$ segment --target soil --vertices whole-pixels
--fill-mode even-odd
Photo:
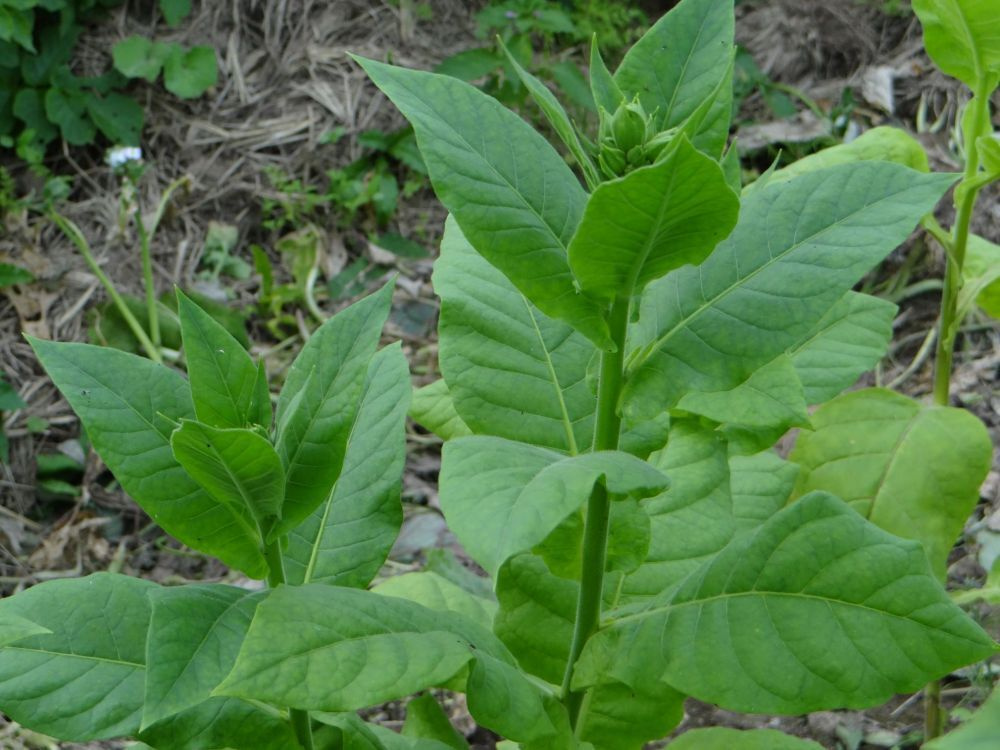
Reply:
[[[191,187],[175,200],[153,244],[157,288],[180,286],[226,296],[231,307],[251,309],[259,291],[259,276],[211,285],[198,278],[206,233],[212,221],[237,228],[236,255],[250,263],[250,245],[261,245],[287,279],[274,246],[277,234],[262,227],[264,199],[282,197],[265,175],[272,168],[322,189],[324,171],[348,164],[362,152],[355,135],[366,130],[392,131],[404,122],[347,55],[349,51],[427,70],[448,55],[477,44],[472,15],[483,3],[431,0],[431,18],[415,17],[382,0],[233,0],[227,3],[196,2],[193,18],[161,38],[214,46],[220,57],[220,78],[217,87],[202,99],[179,101],[155,85],[137,84],[132,91],[148,112],[142,147],[147,168],[139,189],[143,206],[153,207],[170,182],[187,175]],[[20,332],[64,341],[88,339],[88,312],[104,299],[103,291],[74,248],[48,221],[29,211],[7,216],[0,230],[0,258],[30,268],[38,282],[0,292],[0,368],[29,407],[2,415],[12,457],[0,470],[0,584],[5,595],[35,582],[113,568],[160,582],[239,580],[222,566],[165,538],[115,485],[95,454],[86,455],[82,475],[72,475],[76,496],[51,491],[36,480],[39,456],[59,453],[82,457],[78,422],[36,363]],[[767,77],[798,92],[824,112],[853,101],[845,120],[864,128],[887,122],[917,132],[938,170],[956,169],[950,134],[962,96],[956,84],[935,71],[922,51],[919,26],[904,4],[875,0],[758,0],[738,4],[737,37]],[[402,339],[417,385],[436,375],[435,300],[429,283],[432,258],[445,214],[427,188],[403,200],[389,228],[427,247],[432,257],[411,260],[389,255],[368,243],[366,218],[347,226],[329,211],[316,217],[323,239],[325,277],[332,277],[359,258],[367,261],[369,288],[398,272],[395,308],[385,341]],[[866,281],[866,289],[898,292],[901,307],[894,346],[880,368],[862,384],[887,383],[918,399],[930,393],[930,363],[920,349],[935,321],[938,293],[920,281],[939,277],[944,263],[938,249],[914,237]],[[923,718],[918,696],[901,696],[889,705],[866,711],[821,712],[804,717],[742,716],[689,700],[682,731],[699,726],[771,727],[814,740],[826,748],[913,747]],[[51,170],[74,177],[74,192],[61,210],[82,228],[101,262],[124,292],[142,293],[136,238],[119,224],[119,183],[104,163],[102,149],[69,149],[50,158]],[[389,564],[392,570],[416,569],[426,546],[455,545],[437,509],[438,440],[411,426],[404,492],[408,517]],[[983,419],[1000,446],[1000,329],[976,316],[967,325],[956,358],[953,399]],[[743,153],[746,169],[765,169],[782,148],[794,153],[816,138],[817,123],[806,117],[778,120],[758,90],[742,101],[736,136],[751,142],[770,124],[764,144]],[[1000,461],[996,461],[964,539],[954,550],[950,583],[967,587],[985,579],[984,548],[1000,539]],[[80,71],[102,69],[114,40],[151,30],[152,3],[132,1],[116,12],[111,23],[89,30],[80,42]],[[269,358],[269,370],[279,374],[299,342],[293,326],[279,342],[258,318],[250,320],[253,354]],[[945,681],[948,707],[972,707],[982,700],[988,676],[964,670]],[[122,743],[48,744],[0,718],[0,748],[123,747]],[[984,193],[973,229],[1000,243],[1000,190]],[[456,723],[485,749],[494,741],[471,723],[460,697],[447,699]],[[39,186],[2,151],[0,162],[12,170],[22,193]],[[983,606],[974,612],[995,637],[1000,635],[998,610]],[[377,716],[391,726],[400,719],[400,706],[388,705]],[[671,2],[644,2],[651,19],[670,8]],[[323,134],[343,126],[348,136],[328,145]],[[325,312],[334,312],[352,299],[321,300]],[[884,87],[886,69],[892,71],[892,90]],[[939,219],[950,225],[946,200]],[[299,312],[299,328],[307,326],[307,313]]]

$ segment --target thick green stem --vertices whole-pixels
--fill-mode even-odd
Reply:
[[[925,685],[924,702],[924,741],[926,742],[941,735],[943,726],[943,714],[940,701],[941,697],[941,682],[936,680]]]
[[[281,547],[281,540],[279,539],[265,546],[264,554],[268,567],[268,574],[267,578],[268,586],[272,588],[285,583],[285,577]],[[311,726],[311,719],[308,711],[300,709],[289,709],[289,721],[303,750],[314,750]]]
[[[594,488],[588,501],[584,532],[580,595],[578,599],[573,637],[562,687],[563,698],[572,724],[576,725],[585,692],[571,690],[574,666],[588,640],[599,627],[605,567],[610,508],[610,499],[605,486],[599,483]],[[618,348],[615,352],[602,352],[599,378],[597,410],[593,451],[616,450],[618,446],[621,418],[618,409],[622,388],[626,337],[629,313],[629,297],[615,299],[609,319],[612,338]]]
[[[160,330],[150,250],[150,238],[143,221],[141,212],[137,208],[135,220],[140,241],[141,258],[148,319],[149,323],[150,337],[154,345],[159,349],[161,342]]]

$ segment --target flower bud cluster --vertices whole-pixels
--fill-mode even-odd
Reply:
[[[658,133],[654,120],[655,113],[647,114],[637,96],[631,102],[623,102],[612,115],[601,107],[598,149],[598,162],[602,172],[609,179],[620,177],[637,168],[653,163],[676,134],[676,128]]]

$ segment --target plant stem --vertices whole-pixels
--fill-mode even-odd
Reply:
[[[273,588],[285,583],[285,577],[281,547],[281,540],[277,539],[273,543],[265,545],[264,554],[268,567],[267,583],[269,587]],[[303,750],[314,750],[310,716],[308,710],[289,708],[289,721]]]
[[[941,684],[938,679],[925,685],[924,700],[924,742],[928,741],[941,735],[942,731],[943,719],[940,701],[941,695]]]
[[[156,347],[160,347],[161,341],[160,330],[150,252],[150,238],[146,228],[140,211],[137,206],[135,220],[140,242],[141,258],[147,310],[151,340]]]
[[[588,502],[583,541],[581,584],[570,651],[562,686],[562,696],[570,717],[571,724],[575,727],[585,692],[571,690],[574,666],[588,640],[599,628],[610,511],[610,499],[605,486],[599,483],[594,486]],[[629,313],[630,297],[618,297],[613,303],[609,319],[612,339],[618,348],[613,352],[602,352],[599,378],[597,410],[593,451],[617,450],[621,420],[618,409],[623,383],[625,345]]]
[[[83,256],[88,266],[103,286],[133,334],[139,342],[149,359],[162,365],[162,357],[158,347],[154,345],[119,293],[113,283],[100,267],[93,255],[89,244],[78,227],[70,220],[53,211],[49,216],[59,228],[74,244]]]

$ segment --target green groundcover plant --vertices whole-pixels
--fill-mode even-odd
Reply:
[[[879,390],[856,394],[880,428],[822,432],[797,462],[781,460],[770,448],[790,427],[817,427],[808,408],[835,397],[880,358],[889,340],[895,306],[851,288],[906,236],[957,179],[886,161],[851,161],[794,175],[775,173],[742,191],[728,133],[734,48],[732,2],[684,0],[636,43],[612,75],[593,47],[590,84],[602,111],[600,133],[583,138],[551,93],[526,71],[518,72],[580,169],[585,188],[557,150],[503,105],[457,79],[358,60],[412,124],[435,191],[450,213],[433,281],[440,299],[440,380],[416,392],[410,414],[444,439],[439,499],[450,527],[493,584],[446,563],[371,585],[399,527],[404,418],[410,397],[406,363],[397,344],[377,349],[392,294],[389,286],[329,319],[311,337],[286,376],[273,420],[265,373],[230,336],[182,295],[178,304],[188,376],[123,351],[31,340],[40,360],[82,419],[94,446],[125,488],[169,534],[269,585],[258,591],[213,584],[167,587],[114,573],[43,583],[0,602],[0,709],[27,727],[71,741],[130,736],[156,748],[468,748],[429,691],[437,687],[465,693],[474,720],[525,750],[635,750],[676,727],[687,695],[739,712],[784,713],[874,705],[996,653],[995,642],[948,597],[939,580],[945,553],[957,534],[955,504],[966,510],[988,465],[989,443],[982,423],[956,408],[923,406]],[[815,744],[776,733],[711,729],[677,739],[677,748],[815,748]],[[410,696],[401,734],[362,721],[357,710]],[[892,433],[906,455],[886,456],[879,438]],[[844,454],[820,467],[817,444]]]

